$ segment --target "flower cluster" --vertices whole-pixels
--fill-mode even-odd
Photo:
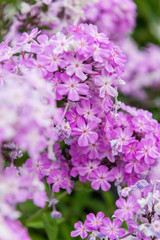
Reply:
[[[70,27],[67,36],[60,32],[50,38],[46,35],[40,33],[37,28],[33,29],[30,33],[22,33],[20,40],[14,47],[10,47],[5,41],[0,44],[0,69],[1,79],[0,96],[1,116],[0,127],[1,159],[0,170],[3,175],[3,161],[9,161],[13,167],[15,158],[22,156],[22,151],[27,151],[30,157],[25,163],[16,180],[16,189],[12,188],[18,197],[12,207],[13,214],[20,197],[24,196],[21,202],[31,199],[39,206],[44,207],[45,201],[45,192],[42,191],[42,196],[33,188],[34,193],[32,193],[32,184],[28,179],[29,189],[22,175],[34,176],[37,181],[42,181],[46,178],[47,183],[52,187],[51,192],[59,192],[60,188],[65,189],[70,194],[74,183],[71,179],[72,163],[67,157],[67,147],[78,140],[77,146],[82,147],[96,146],[99,136],[98,131],[99,125],[103,124],[106,112],[116,116],[118,106],[117,99],[118,93],[117,88],[122,83],[121,76],[124,70],[124,64],[125,58],[119,48],[109,41],[105,34],[98,33],[97,27],[93,25],[82,24],[77,27]],[[113,181],[114,179],[111,172],[106,173],[107,166],[100,166],[98,171],[104,176],[104,181],[99,185],[95,177],[97,173],[92,172],[90,176],[92,180],[93,186],[97,189],[101,186],[105,191],[111,187],[108,181]],[[53,208],[52,217],[60,217],[60,213],[55,210],[56,200],[50,197],[50,204]],[[66,157],[62,155],[62,151],[58,142],[65,141],[65,147]],[[9,211],[3,217],[4,225],[6,217],[8,219]],[[94,107],[97,100],[101,106]],[[86,157],[86,164],[92,157],[92,152],[89,159]],[[61,108],[57,108],[56,102],[61,104]],[[19,193],[19,188],[22,189],[23,194]],[[11,166],[5,169],[10,171]],[[3,199],[5,205],[6,196]],[[102,160],[97,155],[97,159]],[[14,167],[14,171],[18,171]]]
[[[26,60],[20,59],[20,62],[15,62],[17,57],[13,57],[13,61],[9,59],[6,59],[2,61],[1,69],[0,74],[4,82],[3,86],[0,89],[0,106],[1,110],[0,115],[0,130],[1,134],[0,138],[0,142],[1,146],[4,142],[12,141],[16,142],[19,146],[21,150],[26,151],[34,158],[37,158],[42,151],[49,145],[49,139],[53,141],[56,140],[56,136],[55,132],[51,127],[56,118],[56,111],[55,98],[52,92],[52,89],[49,83],[48,83],[35,72],[23,72],[24,68],[23,63]],[[4,59],[4,55],[2,58]]]
[[[74,224],[76,225],[74,226],[76,230],[72,231],[71,234],[72,237],[75,237],[79,235],[83,239],[87,237],[87,235],[89,240],[104,239],[106,235],[107,236],[112,240],[116,239],[119,237],[124,235],[125,234],[125,230],[122,228],[120,228],[122,224],[122,222],[121,220],[117,218],[113,219],[113,223],[108,217],[104,218],[104,213],[102,212],[98,212],[96,216],[92,213],[91,213],[86,216],[86,220],[83,225],[80,221]],[[88,237],[88,233],[90,233],[89,235]]]
[[[88,128],[85,128],[85,135],[81,131],[81,136],[73,141],[70,146],[70,154],[73,167],[70,174],[75,177],[79,174],[79,178],[82,182],[88,180],[92,182],[91,186],[97,191],[100,187],[106,192],[110,187],[109,181],[114,181],[114,179],[119,190],[120,185],[127,185],[129,186],[135,184],[140,179],[148,177],[153,166],[158,165],[159,153],[159,125],[157,121],[152,118],[152,114],[141,109],[139,110],[129,107],[122,104],[122,109],[130,113],[126,113],[119,111],[117,117],[112,117],[110,113],[106,113],[101,122],[97,128],[95,133]],[[90,142],[90,134],[93,142],[96,136],[97,139],[95,143]],[[76,119],[81,117],[77,112]],[[75,126],[72,132],[75,133]],[[77,125],[79,124],[79,120],[77,120]]]
[[[135,3],[131,0],[126,0],[122,1],[118,0],[113,0],[109,1],[105,0],[100,0],[95,3],[96,4],[87,5],[85,9],[85,16],[88,21],[97,25],[100,31],[102,31],[108,36],[112,39],[117,40],[121,39],[119,38],[124,38],[126,34],[131,33],[134,27],[135,27],[136,11],[136,7]]]
[[[6,34],[6,39],[12,42],[18,41],[21,31],[29,31],[33,28],[37,26],[42,29],[44,33],[50,34],[50,35],[59,31],[64,31],[65,33],[67,27],[72,24],[76,25],[81,22],[89,22],[97,25],[100,32],[104,32],[106,35],[112,39],[117,40],[124,37],[127,34],[131,32],[135,26],[136,12],[136,7],[135,3],[131,0],[124,0],[123,2],[119,0],[109,0],[111,1],[103,0],[86,0],[88,1],[80,0],[65,0],[51,1],[39,0],[34,4],[30,4],[22,1],[20,8],[19,13],[14,17],[13,22],[10,27],[10,31]],[[10,18],[7,15],[6,18]],[[32,22],[30,21],[32,18]]]
[[[126,86],[121,87],[121,90],[123,94],[128,95],[132,95],[133,98],[144,99],[146,100],[148,98],[146,89],[150,88],[154,90],[159,89],[160,81],[159,74],[160,60],[159,55],[160,49],[159,47],[149,43],[148,47],[142,50],[139,50],[135,43],[129,39],[126,39],[123,43],[121,42],[120,46],[126,54],[127,58],[126,65],[126,70],[123,77],[127,83]],[[150,104],[149,101],[146,103]],[[150,59],[150,61],[147,60]],[[153,101],[152,104],[154,104]]]
[[[159,239],[160,235],[160,214],[160,195],[159,180],[152,181],[152,184],[145,180],[140,180],[135,184],[130,186],[122,189],[120,193],[120,198],[116,201],[116,205],[118,209],[114,211],[113,222],[108,217],[104,218],[104,212],[100,212],[95,216],[92,212],[86,216],[86,220],[83,225],[80,221],[75,224],[75,230],[71,232],[71,236],[74,237],[79,235],[83,239],[85,238],[94,240],[97,239],[103,239],[107,237],[112,240],[119,238],[122,239],[135,239],[131,236],[136,236],[135,240],[136,239],[147,239],[145,240],[154,239]],[[124,220],[127,224],[128,228],[126,234],[124,229],[120,228]]]
[[[30,239],[27,232],[25,228],[22,227],[19,221],[16,219],[20,217],[20,212],[16,210],[16,204],[25,202],[28,199],[33,199],[34,204],[42,208],[45,207],[46,202],[47,198],[43,183],[33,174],[30,174],[27,168],[24,166],[17,170],[13,165],[6,168],[0,176],[0,189],[1,193],[0,200],[0,223],[1,221],[0,238],[3,239],[8,239],[19,240],[23,239],[28,240]]]

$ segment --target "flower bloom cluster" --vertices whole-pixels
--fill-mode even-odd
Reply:
[[[59,31],[66,31],[66,27],[72,24],[76,25],[81,22],[89,22],[97,25],[100,32],[104,32],[109,38],[116,40],[122,38],[127,34],[131,32],[135,26],[136,12],[136,6],[133,0],[124,0],[123,2],[119,0],[109,0],[111,1],[103,0],[86,0],[88,1],[80,0],[60,0],[56,1],[46,0],[37,0],[36,4],[31,4],[24,2],[21,3],[20,11],[13,20],[13,23],[11,24],[10,31],[6,37],[9,41],[15,41],[19,39],[21,31],[29,31],[33,28],[37,26],[41,29],[50,29],[42,32],[50,34],[55,33]],[[32,18],[32,24],[30,19]]]
[[[45,33],[50,36],[54,33],[61,31],[66,32],[68,26],[82,22],[89,22],[97,25],[99,31],[105,33],[108,37],[116,42],[127,56],[126,70],[123,78],[127,83],[127,85],[120,88],[123,94],[127,95],[131,95],[135,98],[143,99],[147,99],[147,95],[146,88],[152,87],[154,90],[159,84],[159,56],[158,52],[160,51],[158,46],[150,45],[145,49],[139,50],[137,45],[130,38],[126,38],[132,31],[134,29],[136,20],[136,4],[131,0],[124,0],[123,2],[119,0],[103,1],[96,0],[88,1],[59,0],[59,1],[41,0],[31,5],[25,2],[22,2],[19,14],[14,19],[10,27],[10,30],[5,37],[7,41],[9,41],[13,43],[18,42],[22,31],[29,31],[37,26]],[[30,21],[31,17],[33,20],[31,25]],[[146,60],[150,58],[150,62]],[[157,104],[156,100],[153,104]]]
[[[34,29],[29,34],[25,32],[21,35],[20,40],[14,47],[10,47],[5,41],[0,44],[0,72],[1,76],[0,99],[1,112],[0,129],[1,134],[0,141],[1,146],[0,165],[1,174],[4,174],[3,163],[6,160],[11,162],[11,166],[5,169],[11,172],[10,177],[8,181],[12,182],[12,172],[17,175],[14,191],[19,197],[24,196],[22,200],[16,199],[11,209],[14,216],[16,204],[31,199],[39,206],[44,207],[46,201],[46,197],[43,184],[40,182],[42,189],[32,189],[32,184],[37,178],[37,183],[45,178],[54,192],[59,192],[60,188],[65,189],[70,194],[74,183],[71,179],[72,162],[68,161],[61,153],[60,145],[57,141],[65,140],[66,147],[76,140],[79,147],[87,147],[91,144],[96,144],[98,137],[98,124],[101,124],[103,116],[105,112],[111,112],[116,115],[117,110],[117,87],[123,82],[120,77],[124,69],[124,64],[125,58],[120,49],[110,42],[104,34],[98,33],[97,26],[82,24],[77,27],[71,27],[67,36],[60,32],[50,38]],[[23,155],[22,151],[27,151],[30,157],[25,163],[20,173],[14,167],[14,159]],[[105,182],[100,185],[105,191],[110,188],[108,181],[114,181],[113,175],[109,173],[104,173],[103,166],[98,169],[103,172]],[[10,202],[8,202],[8,191],[6,196],[4,191],[4,196],[2,199],[3,206],[7,201],[7,206],[10,210]],[[1,214],[2,222],[10,221],[8,216],[10,211]],[[94,107],[95,100],[102,104],[101,117],[99,114],[99,107]],[[17,214],[9,226],[11,227],[10,234],[13,234],[12,228],[12,224],[19,224],[15,220],[18,216]],[[58,212],[52,211],[52,217],[57,217]],[[61,108],[56,108],[56,101],[61,103]],[[23,178],[28,174],[28,186]],[[93,185],[96,185],[96,180],[92,172]],[[55,201],[49,203],[55,208]],[[3,231],[0,235],[4,238]],[[75,113],[77,118],[73,119]],[[29,180],[31,174],[31,183]],[[22,190],[23,194],[18,192]],[[6,239],[10,239],[7,235]]]
[[[121,47],[126,54],[127,58],[126,65],[126,70],[123,77],[127,83],[126,86],[121,87],[121,90],[123,94],[128,95],[132,95],[133,98],[143,99],[147,99],[147,94],[146,89],[150,88],[154,90],[158,87],[159,89],[160,81],[159,74],[160,60],[159,55],[160,49],[159,47],[152,44],[149,44],[145,49],[141,50],[139,50],[135,43],[131,39],[127,39],[122,43],[120,45]],[[150,59],[150,61],[147,60]]]
[[[0,106],[1,110],[0,115],[0,130],[1,134],[0,139],[0,144],[12,140],[17,143],[22,150],[25,151],[27,150],[30,155],[34,158],[38,157],[45,147],[49,146],[49,139],[53,141],[56,140],[56,136],[55,131],[50,127],[53,125],[52,121],[55,121],[56,116],[56,112],[55,97],[53,93],[50,85],[44,80],[35,72],[30,73],[26,71],[20,66],[26,61],[22,59],[16,64],[13,58],[13,62],[7,59],[6,58],[1,66],[2,68],[0,72],[1,78],[4,82],[3,86],[0,87]],[[0,59],[4,59],[4,54]],[[0,48],[3,46],[1,44]]]
[[[108,36],[112,39],[117,40],[121,38],[125,37],[126,34],[131,33],[134,27],[135,27],[136,11],[136,7],[135,3],[131,0],[123,0],[125,1],[115,0],[108,1],[106,0],[100,0],[93,4],[87,5],[85,9],[85,16],[88,21],[97,25],[99,30],[102,31]]]
[[[84,224],[80,221],[75,224],[75,230],[71,232],[71,236],[74,237],[79,235],[83,239],[85,238],[94,240],[99,239],[103,239],[107,237],[112,240],[120,238],[121,239],[143,239],[147,240],[154,239],[159,239],[160,235],[160,195],[159,180],[154,180],[150,183],[145,180],[140,180],[135,184],[130,186],[122,189],[120,193],[120,198],[116,202],[117,209],[112,217],[113,221],[109,218],[104,218],[104,212],[98,212],[96,216],[92,213],[87,215]],[[128,229],[127,231],[121,227],[124,220],[127,223]],[[131,236],[136,236],[135,238]]]
[[[0,232],[0,239],[5,239],[22,240],[20,239],[28,240],[30,239],[27,232],[25,228],[22,227],[19,221],[16,219],[20,217],[20,212],[15,209],[16,204],[25,202],[28,199],[33,199],[34,204],[42,208],[46,205],[47,198],[43,183],[37,178],[36,178],[34,174],[29,173],[28,169],[24,166],[19,169],[13,166],[7,167],[4,171],[0,176],[0,189],[1,193],[0,200],[0,221],[1,225]]]

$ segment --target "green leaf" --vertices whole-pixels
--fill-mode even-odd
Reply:
[[[36,219],[38,220],[31,221],[27,223],[26,224],[27,227],[38,229],[43,229],[44,228],[44,224],[41,219]]]
[[[58,234],[58,225],[56,221],[57,220],[51,219],[50,213],[45,213],[47,212],[41,214],[41,215],[45,230],[49,240],[57,240]]]

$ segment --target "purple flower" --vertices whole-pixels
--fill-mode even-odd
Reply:
[[[51,39],[51,43],[52,42],[54,46],[53,51],[55,54],[63,54],[65,50],[66,51],[67,50],[69,41],[71,40],[69,39],[67,39],[65,35],[63,33],[59,32],[55,35],[57,36],[53,36]]]
[[[46,69],[50,72],[54,72],[58,70],[58,67],[64,68],[67,64],[67,61],[63,59],[63,56],[59,54],[55,54],[52,49],[53,47],[53,45],[49,44],[51,45],[46,46],[42,54],[37,55],[37,59],[41,65],[46,67]]]
[[[59,192],[60,190],[60,188],[66,189],[67,185],[66,178],[65,180],[66,174],[64,171],[60,171],[56,169],[52,169],[54,170],[51,170],[48,178],[47,179],[47,183],[49,184],[53,184],[52,188],[54,192]]]
[[[44,34],[40,35],[37,37],[37,39],[38,43],[34,42],[31,44],[31,49],[34,53],[38,53],[44,51],[44,50],[48,43],[48,36]]]
[[[100,97],[104,98],[106,93],[113,97],[117,97],[118,95],[118,93],[114,86],[113,85],[117,82],[115,81],[117,77],[115,74],[110,74],[105,70],[103,70],[102,75],[98,76],[95,76],[94,81],[95,85],[100,87]]]
[[[104,33],[98,33],[98,27],[96,25],[88,24],[90,25],[86,25],[86,30],[88,30],[90,34],[94,39],[94,40],[100,42],[98,43],[103,43],[107,44],[109,43],[109,39],[107,37]]]
[[[83,95],[87,95],[88,93],[89,88],[87,84],[83,83],[80,83],[80,79],[78,78],[74,75],[72,78],[67,75],[65,73],[61,75],[61,78],[64,83],[65,84],[59,84],[57,88],[58,93],[61,95],[68,95],[68,100],[74,101],[78,101],[80,98],[79,94]]]
[[[92,213],[88,214],[86,217],[86,222],[85,222],[87,226],[93,230],[95,230],[99,229],[102,225],[103,220],[104,216],[104,213],[102,212],[98,212],[96,216]]]
[[[40,179],[44,177],[46,175],[48,176],[50,171],[51,165],[51,161],[47,158],[47,154],[45,153],[43,153],[37,160],[29,159],[28,158],[25,164],[28,166],[30,171],[35,173],[36,174],[37,174]]]
[[[113,240],[118,238],[119,237],[123,236],[125,234],[125,230],[121,228],[120,228],[122,224],[122,221],[118,219],[113,219],[113,222],[111,222],[110,217],[109,219],[108,217],[103,220],[103,225],[105,226],[100,227],[100,232],[104,235],[108,236],[109,239]]]
[[[92,171],[89,175],[89,180],[92,181],[91,186],[93,189],[97,190],[101,187],[103,191],[107,191],[109,190],[111,186],[108,182],[109,181],[113,181],[115,179],[114,174],[113,176],[111,172],[108,172],[108,167],[107,167],[103,165],[100,166],[96,169]]]
[[[67,61],[69,61],[69,66],[67,66],[66,71],[66,73],[70,76],[72,76],[74,74],[83,81],[87,79],[87,75],[83,73],[92,73],[92,65],[90,64],[82,63],[84,62],[86,58],[84,58],[84,57],[77,54],[77,56],[75,57],[71,55],[67,56]]]
[[[136,158],[139,160],[143,158],[144,158],[145,163],[150,164],[150,165],[154,163],[156,158],[157,158],[159,153],[158,154],[158,150],[156,146],[155,147],[155,142],[153,138],[152,136],[152,138],[142,139],[140,143],[138,144],[138,148],[136,154]]]
[[[78,144],[83,147],[83,146],[87,146],[89,143],[93,144],[97,141],[98,137],[98,134],[95,132],[91,130],[93,130],[97,128],[97,123],[93,122],[89,122],[87,125],[83,119],[78,119],[77,122],[77,128],[73,128],[72,131],[71,135],[73,136],[77,136],[80,135],[80,137],[78,139]]]
[[[132,173],[132,169],[135,173],[139,173],[143,172],[144,168],[143,164],[139,160],[138,161],[134,155],[133,158],[128,161],[126,162],[128,162],[125,166],[125,172],[130,173]]]
[[[139,206],[134,197],[133,196],[129,196],[127,200],[123,199],[125,198],[119,198],[116,202],[116,206],[120,209],[115,210],[114,215],[118,218],[126,220],[129,220],[134,214],[135,213],[139,210]]]
[[[90,101],[86,100],[82,100],[79,105],[77,105],[76,109],[79,115],[84,116],[85,119],[89,121],[94,121],[98,123],[102,122],[100,121],[102,120],[94,115],[98,115],[99,111],[99,107],[97,106],[93,107],[93,105],[92,107]]]
[[[125,153],[125,157],[127,160],[127,161],[131,159],[132,160],[135,155],[136,151],[137,151],[138,141],[134,140],[134,141],[127,145],[123,147],[123,149]]]
[[[85,222],[84,225],[83,225],[81,221],[78,221],[74,226],[76,230],[72,231],[71,233],[71,237],[75,237],[79,235],[80,235],[82,239],[86,238],[88,235],[88,233],[86,232],[90,231]]]
[[[93,44],[94,42],[92,37],[88,36],[83,34],[84,35],[81,35],[77,37],[75,37],[77,48],[77,50],[76,48],[78,54],[81,55],[85,56],[86,57],[91,56],[94,49]]]
[[[79,164],[78,169],[78,171],[81,176],[84,176],[89,174],[100,165],[100,160],[92,160],[94,161],[87,159],[85,162],[84,160],[81,166]]]
[[[22,34],[21,38],[20,39],[20,43],[17,45],[21,45],[21,46],[29,42],[33,41],[33,37],[34,38],[41,32],[37,30],[39,29],[38,28],[34,28],[31,32],[30,34],[26,33],[26,32]]]
[[[71,110],[66,113],[66,117],[69,122],[70,126],[72,127],[70,128],[76,127],[77,123],[77,120],[82,117],[80,116],[79,115],[76,110],[76,107],[72,107]]]
[[[140,115],[137,116],[132,119],[132,121],[135,127],[135,131],[138,132],[146,132],[150,131],[151,125],[150,121],[149,121],[144,117],[146,116]]]

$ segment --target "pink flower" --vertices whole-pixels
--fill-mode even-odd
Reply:
[[[37,55],[37,58],[39,62],[43,67],[44,65],[49,72],[54,72],[58,70],[58,67],[64,68],[67,64],[67,61],[64,60],[62,55],[58,54],[55,54],[53,51],[53,45],[51,44],[47,46],[46,46],[42,54]]]
[[[139,206],[134,197],[133,196],[129,196],[127,200],[123,199],[125,198],[119,198],[116,202],[116,206],[120,209],[115,210],[114,215],[118,218],[124,219],[125,220],[129,220],[133,215],[135,213],[139,210]]]
[[[112,223],[109,217],[105,218],[103,221],[103,225],[105,225],[101,227],[100,230],[101,233],[108,236],[109,239],[113,240],[118,238],[119,237],[123,236],[125,234],[125,230],[120,228],[122,224],[122,221],[118,219],[114,219]]]
[[[71,237],[75,237],[79,235],[80,235],[82,239],[86,238],[88,234],[87,232],[90,231],[87,226],[85,222],[84,225],[83,225],[81,221],[78,221],[74,226],[76,230],[72,231],[71,233]]]
[[[46,175],[48,176],[50,171],[51,165],[51,161],[47,158],[47,154],[45,153],[43,153],[37,160],[29,159],[27,159],[26,164],[29,168],[30,171],[35,173],[36,174],[37,174],[40,179],[44,177]]]
[[[67,75],[65,73],[61,75],[61,78],[64,83],[65,84],[59,84],[57,88],[58,93],[61,95],[68,95],[68,100],[74,101],[78,101],[80,98],[79,94],[86,95],[87,95],[89,89],[88,85],[84,83],[80,83],[79,77],[78,79],[75,75],[72,78]]]
[[[69,44],[70,39],[66,39],[66,37],[63,33],[59,32],[56,34],[56,38],[54,35],[51,39],[51,41],[52,41],[54,45],[54,49],[53,50],[55,54],[61,54],[65,52],[63,51],[66,51],[68,47],[68,42]]]
[[[29,34],[25,32],[23,33],[20,39],[20,43],[17,45],[21,45],[21,46],[29,42],[33,41],[33,37],[34,38],[41,32],[37,30],[39,29],[38,28],[34,28],[31,32],[30,34]]]
[[[137,116],[132,119],[132,121],[135,127],[135,131],[138,132],[149,132],[151,128],[151,124],[150,121],[149,121],[144,117],[146,116],[140,115]]]
[[[71,135],[73,136],[77,136],[80,135],[80,137],[78,139],[78,144],[81,146],[86,146],[90,143],[94,144],[97,140],[98,138],[98,134],[95,132],[91,130],[93,130],[97,128],[97,124],[94,122],[89,122],[87,125],[84,120],[79,118],[77,121],[77,126],[78,126],[77,128],[73,128],[72,131]]]
[[[58,169],[55,169],[51,170],[48,179],[47,177],[47,182],[48,184],[52,184],[53,182],[53,184],[52,188],[54,192],[59,192],[60,190],[60,188],[66,189],[67,185],[66,178],[65,180],[66,175],[65,172],[57,170]]]
[[[86,57],[91,56],[92,53],[94,49],[93,45],[93,41],[94,42],[92,37],[88,36],[83,34],[84,35],[77,35],[79,36],[75,38],[77,47],[77,53]]]
[[[99,160],[93,160],[93,161],[88,159],[84,161],[81,167],[79,164],[78,169],[78,171],[81,176],[84,176],[89,174],[95,169],[99,166],[101,161]]]
[[[107,74],[109,73],[105,70],[103,70],[102,73],[103,74],[99,76],[95,76],[94,81],[95,85],[100,87],[100,97],[104,98],[106,93],[113,97],[117,97],[118,95],[118,93],[114,86],[113,86],[116,82],[115,83],[116,77],[116,75],[114,74]]]
[[[143,172],[144,168],[142,162],[139,161],[139,159],[138,161],[134,155],[128,162],[125,166],[125,172],[130,173],[132,173],[133,170],[135,173],[139,173]]]
[[[48,41],[48,36],[44,34],[40,35],[37,37],[38,44],[37,42],[33,42],[31,45],[31,49],[34,53],[38,53],[44,51],[45,47],[46,45],[47,47]]]
[[[132,160],[135,155],[135,154],[137,150],[138,142],[139,141],[135,140],[129,144],[128,145],[123,147],[123,149],[125,153],[125,157],[127,160],[127,161],[131,159]]]
[[[70,64],[66,69],[66,73],[70,76],[72,76],[75,72],[75,75],[83,81],[87,79],[87,75],[84,73],[91,73],[92,71],[92,65],[90,64],[86,64],[82,62],[84,62],[86,58],[83,57],[77,54],[77,56],[75,57],[72,55],[67,56],[67,61],[68,59]]]
[[[142,139],[140,143],[138,145],[138,149],[136,153],[136,158],[139,160],[143,158],[144,158],[145,163],[149,164],[153,164],[155,161],[155,160],[158,156],[158,150],[156,146],[155,145],[155,141],[151,138],[147,138],[149,139]]]
[[[108,167],[102,165],[100,166],[96,169],[92,171],[89,175],[89,180],[92,181],[91,186],[93,189],[97,190],[101,187],[103,191],[107,191],[109,190],[111,186],[108,182],[109,181],[113,181],[115,178],[110,171],[109,173],[108,171]]]
[[[66,117],[71,127],[72,129],[72,127],[76,127],[77,121],[80,117],[81,118],[81,116],[79,116],[79,115],[76,110],[76,107],[72,108],[71,109],[71,110],[66,113]]]
[[[90,24],[88,25],[86,25],[86,30],[88,30],[90,34],[94,39],[94,40],[99,42],[102,43],[108,44],[109,43],[109,39],[107,37],[104,33],[98,33],[98,27],[96,25]]]
[[[89,121],[94,121],[98,123],[102,122],[100,121],[102,120],[94,115],[98,115],[99,111],[99,106],[93,106],[95,107],[91,106],[91,105],[90,101],[86,100],[82,100],[80,104],[78,105],[77,105],[76,109],[79,115],[85,116],[84,117],[85,119]]]
[[[103,220],[104,216],[104,213],[102,212],[98,212],[96,216],[92,213],[88,214],[86,217],[87,221],[86,219],[86,225],[93,230],[95,230],[99,229],[102,225]]]

